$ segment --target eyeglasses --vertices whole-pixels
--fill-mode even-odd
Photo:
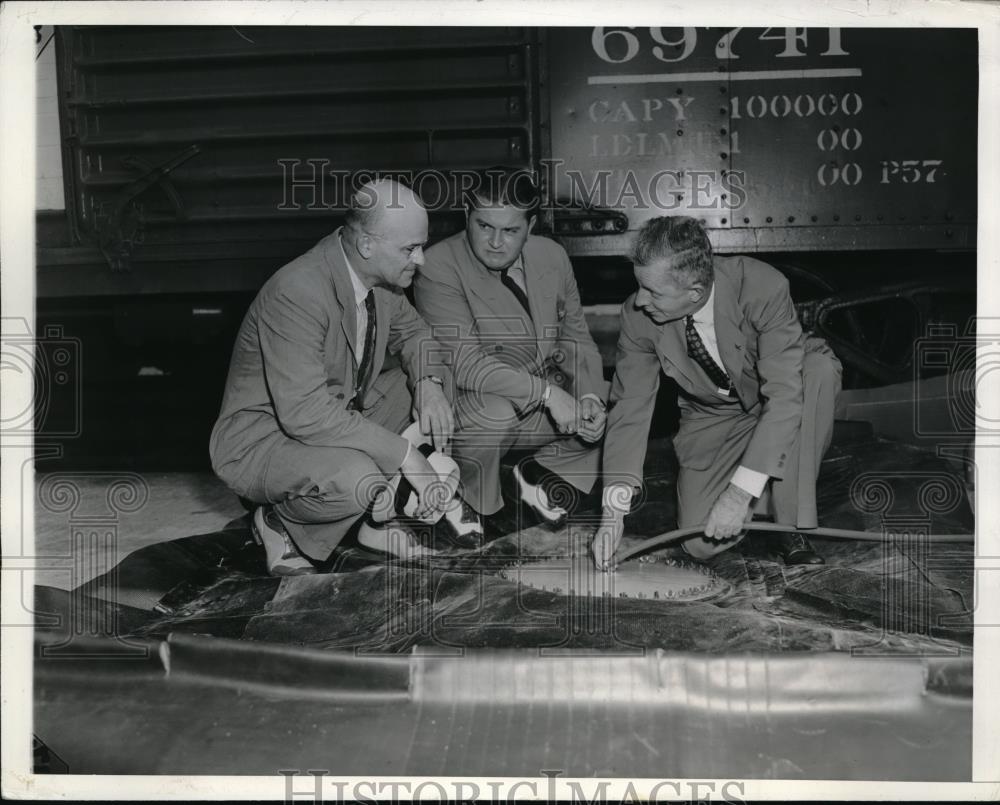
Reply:
[[[412,246],[400,246],[400,250],[412,257],[415,254],[423,249],[425,244],[419,243]],[[386,237],[367,230],[362,230],[362,233],[372,238],[391,243],[391,241]]]

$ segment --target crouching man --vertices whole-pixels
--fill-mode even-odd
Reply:
[[[601,357],[587,327],[570,261],[562,248],[551,240],[530,234],[537,222],[538,192],[527,172],[496,169],[485,172],[466,198],[466,229],[429,249],[426,265],[415,281],[415,305],[439,338],[454,346],[456,381],[459,393],[456,404],[457,424],[453,454],[460,468],[465,500],[481,516],[493,515],[503,506],[499,476],[501,458],[513,449],[533,448],[534,455],[514,468],[515,495],[545,523],[558,526],[568,513],[556,498],[566,495],[565,482],[585,493],[591,489],[599,472],[600,440],[604,430],[607,383],[603,378]]]
[[[714,257],[705,231],[696,219],[666,216],[648,221],[639,231],[632,261],[639,290],[624,302],[615,375],[612,385],[604,455],[604,510],[592,547],[597,567],[610,570],[623,530],[623,520],[635,488],[641,481],[651,416],[662,372],[678,382],[681,417],[674,444],[680,467],[677,483],[678,523],[681,527],[705,523],[704,533],[682,543],[691,556],[702,560],[738,544],[753,510],[769,509],[776,522],[806,530],[817,526],[815,478],[832,435],[835,402],[841,386],[841,365],[823,340],[804,336],[783,275],[769,265],[746,256]],[[771,547],[789,564],[822,564],[803,533],[774,534]]]
[[[210,451],[214,472],[238,494],[258,505],[253,515],[253,534],[265,547],[269,571],[277,576],[315,573],[314,562],[325,560],[349,530],[379,500],[393,499],[389,484],[401,473],[416,500],[408,515],[432,521],[449,507],[439,471],[415,443],[401,435],[414,418],[439,452],[453,435],[454,421],[449,397],[452,381],[447,351],[430,337],[429,328],[399,290],[409,285],[422,262],[429,222],[422,204],[408,189],[387,180],[361,187],[352,199],[345,225],[273,275],[264,285],[246,315],[237,336],[220,414],[211,436]],[[405,557],[423,550],[410,531],[366,520],[357,535],[362,545]],[[383,371],[388,359],[397,364]]]

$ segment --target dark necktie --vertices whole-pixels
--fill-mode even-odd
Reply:
[[[685,333],[686,331],[687,350],[689,357],[702,368],[711,381],[721,390],[725,391],[729,396],[733,396],[732,385],[731,381],[725,370],[717,364],[708,351],[694,325],[693,317],[689,315],[686,319]]]
[[[501,282],[513,293],[530,317],[531,315],[528,297],[525,292],[517,282],[509,276],[509,268],[501,270]]]
[[[364,302],[367,314],[367,324],[364,337],[364,346],[358,370],[355,394],[355,400],[360,404],[373,367],[375,346],[377,334],[377,324],[376,311],[373,290],[369,290]]]

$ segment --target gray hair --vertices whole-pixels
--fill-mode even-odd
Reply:
[[[688,280],[710,287],[714,278],[711,243],[703,226],[697,219],[684,216],[665,216],[648,220],[638,232],[632,253],[632,260],[635,265],[645,266],[665,258],[670,259],[669,270],[684,276]]]

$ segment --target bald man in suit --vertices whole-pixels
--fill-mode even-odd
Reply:
[[[815,483],[820,463],[832,436],[834,407],[840,389],[841,365],[823,340],[804,336],[783,275],[769,265],[749,257],[716,257],[700,222],[682,216],[648,220],[637,236],[634,260],[639,291],[624,302],[605,444],[603,517],[592,547],[597,567],[610,570],[623,532],[623,519],[636,486],[640,486],[651,415],[662,373],[679,384],[680,427],[673,441],[681,469],[677,481],[678,523],[680,527],[705,523],[704,534],[684,541],[684,550],[702,560],[737,545],[752,511],[769,511],[777,522],[805,530],[816,527]],[[789,564],[818,564],[824,562],[801,532],[772,535],[772,547]]]
[[[417,496],[416,517],[431,518],[449,502],[434,498],[439,476],[421,450],[400,434],[414,417],[439,450],[444,449],[455,427],[449,392],[453,382],[446,349],[432,338],[428,327],[402,293],[422,263],[428,223],[426,211],[413,193],[392,181],[384,181],[362,186],[353,198],[345,226],[320,241],[315,247],[276,272],[264,285],[245,316],[235,344],[220,414],[211,436],[210,451],[214,472],[242,497],[258,505],[253,514],[253,535],[264,545],[272,575],[312,574],[395,477],[401,473]],[[366,546],[405,557],[421,550],[407,530],[364,523],[358,538]]]
[[[551,240],[530,234],[536,223],[537,191],[527,173],[492,169],[480,175],[479,185],[467,195],[466,229],[429,249],[425,265],[413,286],[416,308],[432,326],[435,337],[453,346],[458,393],[453,454],[461,470],[465,499],[480,515],[491,516],[503,507],[499,476],[501,458],[516,447],[535,450],[534,455],[514,468],[515,494],[546,523],[557,526],[569,512],[553,495],[554,485],[567,483],[584,493],[591,489],[599,471],[599,441],[604,431],[606,390],[601,357],[586,325],[571,264],[564,250]]]

